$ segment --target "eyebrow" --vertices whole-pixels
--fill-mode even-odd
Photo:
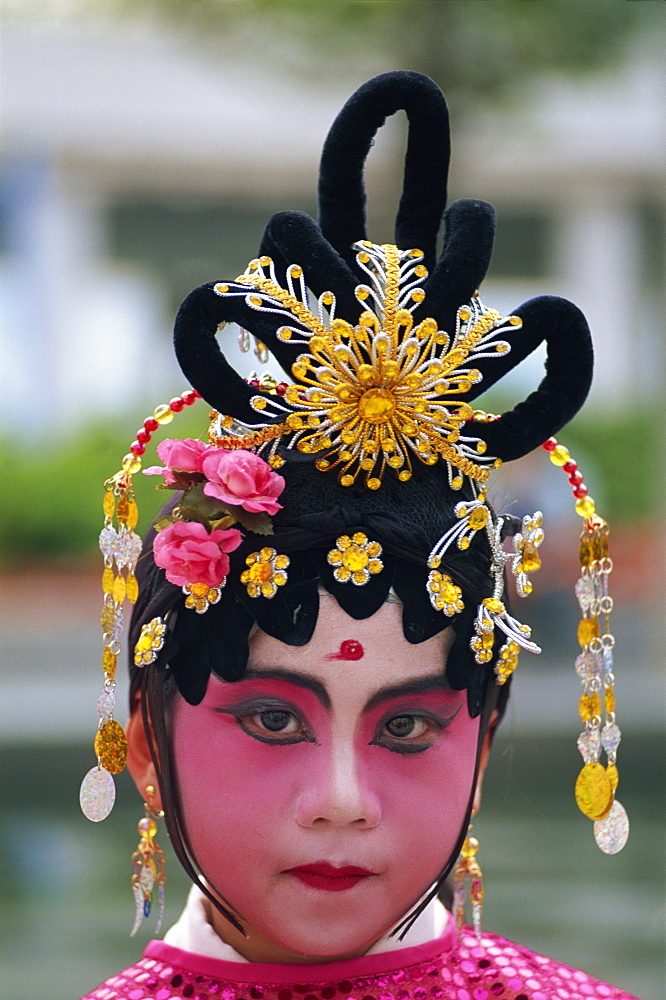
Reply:
[[[241,680],[264,680],[269,679],[284,680],[295,685],[312,691],[324,707],[329,710],[331,704],[329,695],[324,685],[318,680],[310,675],[286,669],[260,669],[249,666]]]
[[[391,685],[380,689],[372,695],[362,710],[366,712],[378,705],[401,696],[443,690],[452,690],[444,672],[417,678],[395,685]],[[305,688],[313,692],[324,707],[330,710],[331,704],[329,695],[324,685],[317,679],[310,675],[285,669],[260,669],[249,666],[242,680],[262,680],[269,679],[284,680],[297,686]]]

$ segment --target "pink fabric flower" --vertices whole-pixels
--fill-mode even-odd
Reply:
[[[202,474],[202,459],[205,452],[211,450],[210,446],[201,441],[193,439],[165,439],[157,445],[157,454],[164,464],[166,468],[158,466],[150,467],[143,471],[145,475],[163,475],[167,485],[173,485],[175,481],[173,470],[183,472],[192,472]]]
[[[156,536],[153,546],[155,564],[165,569],[167,580],[179,586],[196,583],[204,583],[211,587],[218,587],[229,572],[230,562],[227,553],[234,551],[242,541],[242,534],[238,529],[215,530],[209,534],[204,525],[198,522],[182,522],[178,521],[161,530]]]
[[[248,512],[264,512],[272,515],[278,512],[282,505],[277,502],[277,498],[283,491],[285,484],[284,478],[272,471],[269,465],[257,455],[245,450],[238,450],[230,452],[219,449],[210,449],[202,460],[202,469],[207,481],[202,492],[225,503],[242,507]]]

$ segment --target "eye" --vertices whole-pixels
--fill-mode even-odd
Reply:
[[[279,709],[267,709],[252,716],[252,722],[260,728],[262,727],[272,733],[293,734],[299,731],[300,721],[290,711]]]
[[[421,717],[410,715],[400,715],[389,719],[385,724],[385,728],[390,735],[397,738],[417,737],[422,735],[427,731],[428,727],[426,720]]]
[[[442,717],[433,713],[404,713],[388,717],[379,724],[376,735],[369,745],[376,745],[397,753],[405,754],[422,753],[436,744],[445,728],[451,723],[458,713],[459,707],[450,717]]]
[[[272,745],[286,745],[303,742],[316,742],[305,723],[295,709],[283,703],[273,703],[262,699],[244,702],[230,708],[215,708],[216,712],[233,716],[243,731],[256,740]]]

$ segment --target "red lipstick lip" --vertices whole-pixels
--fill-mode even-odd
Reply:
[[[329,892],[341,892],[349,890],[377,873],[357,866],[348,865],[336,867],[327,862],[319,862],[312,864],[299,866],[286,870],[283,874],[289,875],[311,889]]]
[[[370,876],[375,874],[373,871],[356,866],[349,865],[336,867],[327,862],[317,862],[319,863],[297,866],[286,871],[287,874],[294,874],[299,873],[317,875],[330,879],[343,878],[352,876],[359,877]]]

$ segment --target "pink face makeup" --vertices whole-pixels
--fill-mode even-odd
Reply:
[[[353,661],[360,660],[364,654],[364,650],[362,644],[356,640],[344,640],[341,644],[338,652],[329,654],[324,658],[327,660],[342,660]]]
[[[289,647],[259,631],[252,637],[247,677],[231,685],[211,676],[203,703],[194,707],[177,697],[173,712],[172,743],[179,795],[191,846],[208,884],[238,912],[248,935],[243,938],[214,910],[211,917],[216,932],[252,961],[328,961],[362,954],[397,922],[433,883],[455,846],[472,793],[479,723],[469,718],[465,692],[451,691],[442,675],[451,636],[450,630],[414,647],[403,638],[400,605],[386,604],[370,619],[352,622],[357,639],[340,641],[352,621],[332,600],[321,610],[314,636],[305,647]],[[355,660],[340,655],[348,642],[362,651]]]

